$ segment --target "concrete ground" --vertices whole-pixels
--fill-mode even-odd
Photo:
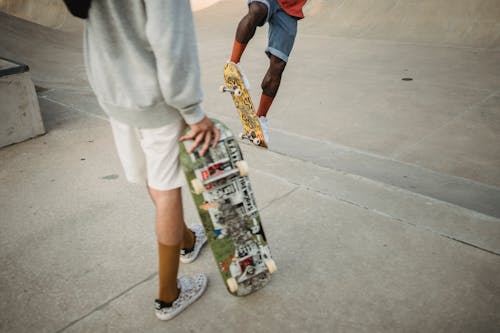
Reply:
[[[108,122],[87,85],[81,55],[81,37],[77,22],[61,23],[46,16],[42,26],[0,13],[0,55],[28,64],[37,87],[47,135],[0,149],[0,332],[193,332],[256,332],[497,332],[500,325],[500,49],[498,20],[500,7],[495,0],[465,1],[339,1],[311,1],[306,12],[307,18],[299,23],[299,35],[278,97],[270,113],[272,145],[269,152],[242,144],[265,229],[279,270],[268,287],[246,298],[233,298],[225,290],[208,249],[195,264],[181,266],[181,273],[207,272],[211,283],[204,297],[176,319],[168,323],[157,321],[151,308],[157,285],[156,256],[152,206],[143,188],[126,183],[114,149]],[[245,11],[244,3],[226,0],[195,13],[207,112],[239,132],[239,126],[230,99],[215,92],[221,83],[221,65],[228,58],[236,24]],[[259,31],[243,58],[243,66],[253,86],[254,103],[259,97],[259,83],[267,65],[264,54],[266,31]],[[197,223],[195,210],[185,190],[185,219]]]

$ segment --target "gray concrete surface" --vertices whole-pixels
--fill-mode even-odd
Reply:
[[[183,274],[205,271],[211,281],[206,295],[173,322],[164,323],[155,319],[152,309],[157,280],[152,206],[142,186],[127,185],[115,154],[109,126],[87,84],[81,58],[80,32],[54,28],[51,21],[42,26],[0,13],[0,55],[30,64],[37,88],[47,135],[0,150],[0,332],[193,332],[256,332],[497,332],[500,325],[500,223],[498,205],[500,177],[499,50],[498,3],[494,1],[357,1],[311,1],[300,27],[300,33],[278,97],[270,115],[273,144],[269,152],[246,145],[242,146],[251,169],[251,178],[274,257],[280,269],[269,286],[250,297],[234,298],[225,291],[208,249],[195,264],[180,266]],[[245,10],[241,2],[224,1],[196,13],[206,110],[238,132],[230,99],[215,93],[221,82],[221,64],[228,58],[236,23]],[[252,96],[258,101],[259,80],[267,65],[263,56],[265,32],[260,30],[243,58],[243,66],[253,84]],[[196,223],[198,217],[185,192],[185,219]],[[400,81],[404,77],[415,78],[410,82]]]

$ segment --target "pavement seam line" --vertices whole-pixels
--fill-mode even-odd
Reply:
[[[43,99],[50,102],[54,103],[69,109],[86,115],[95,118],[108,122],[110,121],[107,117],[99,116],[99,115],[88,112],[78,109],[78,108],[53,99],[47,96],[39,96],[39,98]]]
[[[404,166],[414,168],[422,172],[430,173],[437,176],[445,176],[450,178],[454,178],[462,182],[477,186],[485,187],[485,188],[493,190],[500,190],[499,187],[459,176],[443,174],[434,170],[410,163],[385,156],[345,146],[329,141],[314,138],[275,128],[270,128],[275,132],[309,141],[316,142],[324,146],[325,144],[334,151],[353,153],[368,157],[398,164]],[[299,157],[286,154],[278,151],[270,150],[273,153],[282,156],[305,162],[311,163],[316,166],[335,171],[348,174],[352,176],[358,176],[364,179],[371,179],[345,170],[332,167],[326,167],[310,160],[306,160]],[[387,183],[378,181],[380,183],[391,185]],[[222,115],[221,117],[226,117]]]
[[[47,90],[37,93],[37,95],[39,98],[43,98],[47,97],[47,95],[57,90],[54,88],[48,88]],[[38,87],[40,87],[39,85]]]
[[[398,222],[396,223],[404,224],[429,232],[433,234],[452,241],[457,242],[463,245],[474,248],[487,253],[500,257],[500,253],[485,248],[463,240],[459,239],[455,237],[433,229],[427,226],[409,222],[403,219],[387,214],[381,212],[376,210],[370,210],[380,215],[385,216],[392,219],[392,220]]]
[[[305,186],[304,185],[304,190],[305,189],[336,200],[365,210],[387,218],[397,223],[406,225],[425,231],[429,232],[433,234],[474,248],[500,257],[500,253],[487,249],[466,241],[461,240],[457,238],[435,230],[427,226],[414,223],[408,221],[404,219],[360,204],[346,199],[341,198],[331,194],[327,193]]]
[[[273,204],[289,196],[300,188],[300,185],[296,185],[294,188],[282,195],[268,202],[268,204],[267,204],[260,209],[259,210],[259,211],[263,211],[270,207]]]
[[[126,289],[117,295],[107,300],[107,301],[96,307],[84,315],[75,320],[74,320],[64,327],[56,331],[55,333],[61,333],[85,319],[93,314],[98,311],[106,307],[114,301],[126,294],[137,287],[145,283],[150,281],[155,278],[159,274],[156,272],[149,275],[149,276],[135,284]]]
[[[405,194],[446,206],[448,208],[458,209],[463,213],[465,213],[471,217],[480,218],[490,221],[496,222],[500,222],[500,218],[492,216],[464,207],[445,201],[403,188],[360,175],[347,172],[347,171],[340,170],[319,165],[311,161],[308,161],[278,153],[273,151],[272,153],[299,161],[303,163],[309,163],[316,167],[325,171],[332,172],[357,181],[365,182],[372,185],[381,186],[384,190],[404,193]],[[256,169],[258,171],[275,178],[296,186],[304,186],[313,191],[334,197],[336,197],[334,194],[328,194],[327,192],[323,192],[314,188],[309,185],[293,182],[287,179],[260,169]],[[339,200],[346,200],[341,198],[337,197]]]

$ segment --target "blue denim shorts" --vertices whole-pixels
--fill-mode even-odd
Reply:
[[[268,46],[265,51],[268,56],[273,55],[288,63],[289,56],[293,47],[297,32],[297,23],[298,19],[289,15],[284,11],[276,0],[248,0],[248,6],[253,2],[259,2],[265,4],[268,9],[268,14],[267,21],[269,25],[268,40]]]

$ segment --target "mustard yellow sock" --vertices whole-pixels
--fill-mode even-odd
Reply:
[[[158,299],[166,303],[170,303],[176,300],[180,292],[177,286],[177,278],[179,266],[180,245],[171,246],[159,243],[158,242],[159,283]]]

